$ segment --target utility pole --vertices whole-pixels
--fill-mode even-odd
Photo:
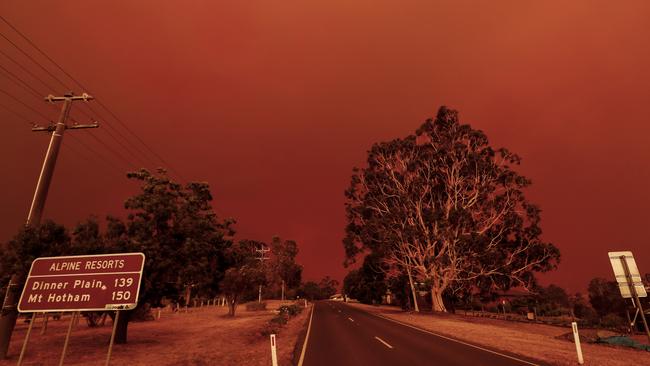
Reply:
[[[44,160],[26,222],[26,226],[38,226],[41,220],[45,203],[65,130],[70,129],[95,128],[100,126],[96,123],[85,125],[77,125],[67,126],[66,124],[73,101],[79,100],[88,101],[94,98],[84,92],[80,97],[70,93],[60,97],[49,95],[44,99],[50,103],[63,102],[62,108],[56,125],[44,127],[35,126],[31,131],[42,131],[53,132],[50,141]],[[23,281],[14,273],[9,281],[0,315],[0,358],[5,359],[18,314],[17,309],[17,300]]]
[[[41,127],[34,127],[31,131],[43,131],[52,132],[52,135],[39,177],[31,206],[29,211],[26,226],[36,226],[40,224],[43,210],[59,152],[63,138],[64,131],[67,129],[73,129],[96,128],[100,126],[96,123],[88,125],[77,125],[67,126],[66,122],[70,112],[72,102],[76,100],[82,100],[86,101],[94,99],[93,97],[85,93],[80,96],[75,96],[71,94],[67,94],[62,97],[55,97],[51,95],[44,98],[51,103],[63,101],[62,107],[58,122],[55,126]]]
[[[263,266],[264,260],[268,260],[269,258],[265,256],[267,252],[271,251],[263,244],[262,244],[260,248],[255,250],[260,254],[260,256],[256,258],[261,261],[260,262],[261,266]],[[258,303],[261,303],[262,295],[262,284],[259,285]]]
[[[408,264],[406,265],[407,273],[411,291],[414,304],[414,308],[415,312],[419,312],[419,308],[417,296],[410,268],[411,264],[410,265],[410,260],[408,260]]]

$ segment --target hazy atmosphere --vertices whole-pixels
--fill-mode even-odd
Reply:
[[[572,291],[583,290],[593,276],[612,277],[606,251],[632,250],[642,271],[650,271],[646,208],[650,203],[650,157],[647,107],[650,103],[649,2],[561,1],[528,2],[514,1],[456,1],[451,5],[428,1],[294,1],[280,2],[151,1],[87,2],[14,2],[0,3],[0,12],[82,84],[97,96],[157,154],[172,166],[172,178],[210,182],[218,215],[236,217],[237,236],[268,241],[274,234],[300,243],[299,261],[304,267],[304,278],[316,279],[328,274],[340,280],[344,276],[342,239],[345,222],[344,197],[354,166],[364,166],[367,150],[376,142],[408,135],[443,105],[459,110],[461,121],[485,132],[494,146],[508,147],[524,159],[519,171],[534,181],[526,195],[542,209],[543,238],[562,250],[560,269],[542,276],[542,283],[557,283]],[[124,177],[124,171],[142,167],[143,156],[122,148],[112,137],[123,125],[97,117],[102,128],[68,132],[47,201],[45,217],[70,226],[90,215],[123,215],[122,202],[138,188]],[[49,138],[47,134],[31,132],[28,123],[0,108],[4,128],[0,154],[3,167],[0,240],[9,240],[24,223]],[[25,100],[54,121],[59,111],[35,99],[3,76],[0,86]],[[81,124],[90,120],[80,109],[96,117],[80,102],[74,102],[71,115]],[[38,124],[47,124],[43,116],[23,108],[23,117]],[[26,59],[1,38],[2,50],[15,59]],[[162,165],[147,151],[147,168]],[[18,110],[14,101],[3,97],[2,103]],[[101,155],[102,159],[82,146],[79,140]],[[51,81],[59,94],[68,91]],[[0,31],[6,34],[11,30],[1,23]],[[94,133],[104,144],[88,137]],[[47,88],[34,84],[39,93]]]

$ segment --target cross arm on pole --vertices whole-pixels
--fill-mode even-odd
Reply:
[[[50,94],[44,98],[46,102],[47,101],[51,103],[59,101],[72,100],[81,100],[86,101],[95,99],[94,98],[94,97],[86,93],[82,93],[81,95],[77,96],[76,96],[71,93],[70,93],[60,97],[58,97]]]
[[[90,124],[76,124],[68,126],[67,124],[64,129],[78,129],[95,128],[99,128],[99,125],[100,126],[98,122],[94,122]],[[52,124],[51,124],[47,126],[42,126],[34,125],[34,127],[32,127],[32,131],[35,132],[52,132],[56,130],[56,125]]]

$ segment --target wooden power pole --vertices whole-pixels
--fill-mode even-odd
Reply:
[[[63,103],[60,115],[57,124],[53,126],[43,127],[34,127],[31,131],[43,131],[52,132],[51,138],[38,180],[37,185],[28,216],[26,226],[36,226],[40,224],[43,210],[59,152],[63,138],[64,132],[67,129],[98,128],[98,123],[87,125],[77,125],[67,126],[66,122],[68,118],[73,100],[80,100],[88,101],[93,99],[93,97],[85,93],[80,96],[75,96],[71,94],[67,94],[62,97],[47,96],[46,100],[52,103],[62,101]]]
[[[260,248],[255,250],[261,255],[256,259],[260,260],[260,264],[263,269],[264,266],[264,261],[270,258],[266,257],[266,253],[270,251],[264,244]],[[262,284],[259,285],[258,303],[261,303],[262,299]]]
[[[26,222],[26,226],[38,226],[41,220],[45,203],[65,130],[70,129],[95,128],[100,126],[96,123],[85,125],[66,125],[73,101],[79,100],[88,101],[94,98],[84,92],[80,97],[70,93],[60,97],[49,95],[44,99],[50,103],[63,102],[62,108],[56,125],[44,127],[34,127],[31,131],[41,131],[52,132],[50,142],[44,160]],[[17,309],[17,302],[23,281],[15,273],[11,278],[6,291],[0,315],[0,358],[6,358],[9,345],[18,314]]]

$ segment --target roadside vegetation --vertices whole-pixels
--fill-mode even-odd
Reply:
[[[302,266],[296,262],[298,242],[277,237],[271,238],[270,242],[243,239],[235,240],[235,219],[218,217],[212,205],[212,196],[207,182],[192,182],[182,185],[170,179],[164,170],[153,173],[144,169],[126,174],[127,178],[139,186],[138,192],[124,201],[125,212],[120,217],[108,216],[103,220],[93,215],[70,228],[51,221],[45,221],[40,225],[20,228],[11,240],[0,245],[0,285],[2,297],[12,274],[25,279],[32,261],[38,257],[133,252],[143,252],[146,256],[137,309],[123,312],[118,321],[115,344],[127,344],[129,323],[154,320],[161,309],[171,309],[176,312],[218,302],[228,309],[228,316],[239,317],[238,305],[246,302],[270,299],[321,299],[334,293],[338,283],[326,277],[319,283],[302,281]],[[112,316],[113,312],[84,312],[83,316],[89,328],[97,328]],[[100,348],[109,341],[107,337],[97,342]]]
[[[435,119],[426,120],[413,134],[387,141],[375,143],[368,152],[366,166],[353,169],[350,186],[345,192],[347,221],[346,236],[343,243],[346,255],[346,265],[352,267],[343,282],[343,291],[348,297],[366,304],[395,304],[406,310],[461,314],[471,316],[567,326],[576,321],[580,327],[606,329],[622,334],[633,334],[644,329],[638,317],[634,328],[630,324],[635,316],[635,309],[622,299],[616,282],[595,277],[588,285],[587,293],[569,294],[557,285],[541,286],[535,275],[555,269],[560,262],[560,252],[554,245],[542,240],[541,209],[526,198],[525,190],[533,183],[516,171],[521,159],[508,149],[492,147],[485,133],[460,122],[457,111],[441,106]],[[650,308],[647,298],[643,300],[646,309]]]
[[[293,301],[266,300],[266,311],[239,311],[237,317],[228,316],[228,307],[218,305],[190,306],[187,310],[175,311],[169,306],[161,309],[161,317],[148,321],[133,321],[129,328],[129,343],[114,348],[111,365],[158,366],[186,365],[240,365],[263,366],[270,365],[271,359],[267,324],[277,316],[276,311],[282,306],[293,306]],[[107,340],[110,336],[112,325],[109,318],[105,325],[91,328],[81,320],[73,329],[64,365],[103,365],[106,357]],[[38,315],[34,328],[24,365],[40,365],[58,362],[62,344],[70,319],[69,314],[64,314],[62,319],[49,321],[47,332],[42,334],[43,318]],[[280,365],[292,365],[295,348],[309,315],[309,309],[290,318],[283,325],[274,329],[277,341],[278,360]],[[24,337],[28,324],[21,320],[17,324],[13,342],[10,349],[11,359],[0,360],[0,365],[16,365],[15,357],[20,351],[20,342]],[[241,309],[247,308],[248,302]]]

